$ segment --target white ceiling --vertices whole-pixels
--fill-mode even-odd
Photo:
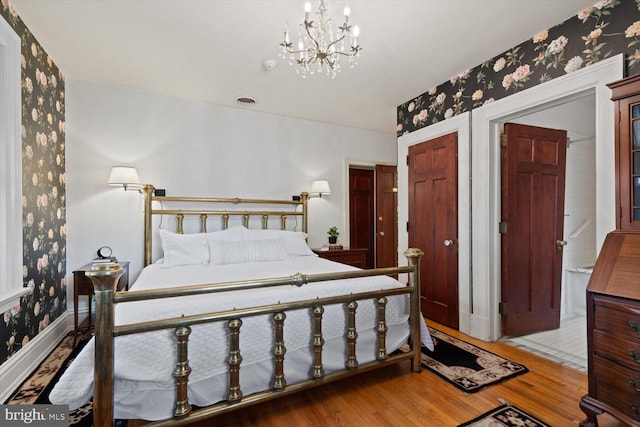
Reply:
[[[68,79],[126,87],[264,112],[391,133],[396,133],[396,106],[528,39],[538,32],[560,23],[592,4],[596,0],[350,0],[351,21],[361,28],[360,44],[363,48],[358,66],[353,69],[346,68],[333,80],[321,74],[302,79],[291,66],[279,60],[278,51],[286,22],[293,32],[304,16],[302,0],[10,0],[22,19]],[[340,22],[345,2],[328,0],[329,16]],[[251,107],[237,106],[236,99],[241,96],[253,97],[258,103]],[[278,66],[269,72],[263,68],[265,59],[278,59]],[[319,1],[312,0],[312,10],[316,10]]]

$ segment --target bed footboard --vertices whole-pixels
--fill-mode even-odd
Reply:
[[[177,347],[177,361],[173,374],[175,382],[174,418],[149,424],[166,426],[187,424],[219,414],[296,392],[404,360],[410,360],[414,373],[421,370],[419,262],[423,252],[411,247],[405,253],[409,266],[308,275],[298,274],[290,277],[204,285],[197,285],[146,291],[115,292],[115,284],[124,271],[118,264],[99,264],[86,273],[94,283],[96,305],[94,394],[94,426],[113,426],[114,420],[114,340],[118,336],[173,328]],[[114,326],[115,304],[124,302],[145,300],[279,286],[303,286],[308,283],[350,278],[405,274],[410,276],[406,287],[364,292],[226,311],[200,314],[140,323]],[[188,385],[190,372],[188,350],[191,326],[210,322],[226,322],[229,333],[229,352],[228,359],[229,381],[226,401],[204,408],[193,410],[189,404]],[[241,362],[240,343],[242,319],[265,314],[271,315],[273,320],[275,344],[273,351],[274,374],[270,389],[244,397],[240,386]],[[284,330],[287,311],[306,309],[311,311],[313,322],[313,366],[310,366],[311,379],[288,385],[284,373],[285,353]],[[325,374],[322,363],[323,349],[322,321],[325,305],[344,304],[347,312],[347,329],[345,333],[348,351],[344,370]],[[410,325],[411,347],[408,352],[388,355],[386,349],[386,306],[388,296],[408,294],[410,301]],[[357,360],[356,352],[358,333],[356,329],[356,315],[359,301],[374,300],[377,308],[377,360],[361,364]]]

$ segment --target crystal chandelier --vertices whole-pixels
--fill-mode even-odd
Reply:
[[[331,20],[327,15],[327,7],[324,0],[320,0],[316,21],[310,19],[311,3],[305,2],[305,18],[304,23],[300,24],[298,45],[296,50],[290,41],[288,27],[285,25],[284,40],[280,45],[281,49],[280,56],[284,59],[288,59],[290,65],[297,64],[297,73],[305,77],[309,74],[325,73],[333,79],[341,70],[340,58],[344,57],[348,58],[348,64],[352,68],[356,65],[361,49],[358,44],[359,28],[349,24],[350,9],[347,5],[344,9],[344,23],[334,32]]]

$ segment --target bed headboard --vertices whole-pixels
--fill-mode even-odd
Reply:
[[[267,229],[270,217],[280,218],[280,229],[285,230],[288,217],[302,217],[302,231],[306,233],[308,228],[308,217],[307,213],[309,194],[305,192],[301,193],[300,200],[280,200],[258,199],[224,198],[161,196],[154,196],[155,186],[146,183],[142,188],[144,196],[144,266],[152,264],[152,220],[154,215],[175,215],[177,223],[176,233],[183,233],[183,221],[186,216],[200,216],[200,232],[207,232],[207,223],[210,217],[216,217],[220,219],[222,229],[227,229],[229,222],[229,218],[233,216],[242,216],[242,224],[248,228],[250,217],[261,217],[262,229]],[[161,209],[154,209],[152,202],[176,202],[180,203],[180,209],[166,208],[161,204]],[[278,205],[293,207],[292,211],[280,210],[273,208],[265,210],[259,207]],[[215,209],[216,206],[224,206],[234,205],[235,209]],[[246,209],[237,209],[238,205],[247,205]],[[211,206],[212,209],[202,209],[202,205]],[[190,210],[189,205],[198,207]],[[298,205],[302,207],[301,211],[297,209]]]

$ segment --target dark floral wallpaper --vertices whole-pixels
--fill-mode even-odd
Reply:
[[[21,299],[20,304],[5,312],[0,325],[0,364],[4,362],[15,354],[66,310],[66,224],[65,185],[65,97],[64,76],[24,24],[7,0],[1,0],[0,14],[21,38],[22,128],[22,174],[23,262],[23,286],[33,285],[34,291]]]
[[[621,53],[625,55],[626,75],[640,74],[640,0],[601,0],[562,23],[550,29],[543,29],[521,44],[471,69],[463,71],[458,75],[399,106],[397,110],[397,135],[401,136],[442,120],[465,112],[552,79]]]

